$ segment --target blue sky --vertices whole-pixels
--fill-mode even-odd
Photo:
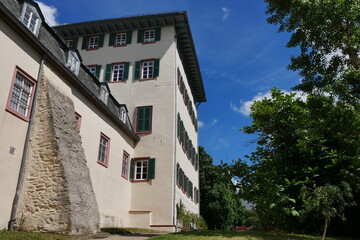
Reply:
[[[248,117],[251,101],[268,95],[269,90],[275,87],[287,91],[299,82],[300,78],[297,73],[286,70],[286,66],[290,63],[290,56],[298,54],[296,50],[284,48],[289,38],[289,33],[277,33],[277,27],[266,23],[266,4],[261,0],[155,0],[82,0],[70,1],[44,0],[40,2],[53,7],[47,8],[42,7],[49,24],[60,24],[153,13],[172,11],[187,11],[201,69],[208,101],[199,106],[199,145],[204,146],[207,153],[213,157],[215,164],[232,161],[250,154],[257,147],[253,142],[257,136],[248,136],[239,131],[243,127],[250,124],[252,119]]]

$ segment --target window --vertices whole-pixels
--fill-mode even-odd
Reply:
[[[76,112],[75,113],[75,117],[77,125],[76,131],[79,132],[80,132],[81,122],[81,115]]]
[[[97,49],[99,46],[99,37],[97,36],[93,36],[95,37],[91,37],[89,38],[88,49]]]
[[[40,25],[40,19],[37,13],[36,14],[36,9],[27,4],[24,4],[24,9],[22,17],[22,21],[23,23],[30,31],[36,35]]]
[[[138,79],[145,80],[152,79],[156,78],[159,74],[159,71],[160,59],[151,59],[147,60],[144,60],[135,62],[135,70],[134,79]]]
[[[154,29],[139,29],[138,32],[138,38],[137,42],[140,43],[146,44],[147,43],[155,43],[156,41],[160,41],[161,35],[161,28],[156,28]]]
[[[127,179],[128,179],[128,175],[129,159],[129,154],[125,151],[124,150],[123,156],[122,167],[122,171],[121,173],[122,177],[126,178]]]
[[[120,47],[128,45],[126,44],[131,44],[132,38],[132,31],[126,31],[128,32],[114,33],[110,33],[109,40],[109,46]]]
[[[144,41],[142,42],[154,42],[155,40],[155,30],[147,30],[145,31],[144,32]]]
[[[8,111],[25,120],[29,120],[30,116],[32,101],[34,96],[34,92],[36,85],[36,81],[19,68],[15,69],[14,77],[7,104],[7,109]]]
[[[129,67],[130,63],[128,62],[119,62],[121,63],[117,63],[107,64],[105,73],[105,77],[104,81],[107,82],[122,82],[127,80],[128,79],[129,71]]]
[[[126,33],[118,33],[120,34],[116,34],[115,45],[116,46],[126,45]]]
[[[98,80],[100,76],[101,66],[102,65],[90,65],[86,66],[87,68],[90,72],[92,74],[93,74]]]
[[[136,117],[137,115],[136,124],[136,132],[139,133],[150,133],[152,130],[152,106],[146,106],[144,107],[137,107],[136,110]]]
[[[99,48],[103,47],[104,41],[104,34],[100,35],[94,36],[84,36],[82,42],[82,49],[89,50],[95,50]]]
[[[152,61],[145,61],[147,62],[142,62],[142,79],[149,79],[154,77],[154,62]]]
[[[122,81],[124,77],[124,64],[115,64],[117,65],[113,65],[112,76],[112,77],[111,81],[113,82],[118,81]]]
[[[131,160],[130,175],[130,179],[136,181],[146,181],[150,179],[155,179],[155,158],[136,158]]]
[[[65,39],[65,43],[67,47],[71,48],[75,48],[77,47],[78,39],[76,38],[74,39]]]
[[[65,40],[65,43],[67,47],[72,47],[73,43],[73,40],[71,39],[69,40]]]
[[[80,66],[80,62],[79,58],[77,54],[74,50],[69,50],[68,53],[68,57],[66,66],[76,75],[78,75]]]
[[[109,154],[110,142],[110,138],[107,137],[107,136],[102,133],[101,133],[99,146],[98,159],[98,163],[106,167],[108,166]]]

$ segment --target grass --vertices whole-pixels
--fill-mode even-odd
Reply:
[[[291,234],[280,232],[273,232],[251,231],[208,231],[193,231],[176,233],[172,234],[162,235],[151,238],[151,240],[206,240],[221,240],[225,239],[238,240],[295,240],[313,240],[317,239],[318,240],[322,238],[307,235],[303,235]],[[352,240],[349,238],[326,238],[329,240]]]
[[[20,232],[14,232],[4,231],[0,231],[0,240],[58,240],[69,239],[69,236],[62,235],[56,234],[44,233],[40,233]]]

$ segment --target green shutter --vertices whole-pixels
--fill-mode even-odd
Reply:
[[[177,124],[177,137],[180,138],[180,121],[181,121],[180,117],[180,113],[178,113]]]
[[[159,75],[159,71],[160,59],[155,59],[154,62],[154,77],[158,77]]]
[[[182,169],[180,167],[180,188],[183,189],[183,181],[184,173]]]
[[[114,46],[115,39],[115,35],[117,34],[114,33],[110,33],[109,40],[109,41],[108,45],[110,46]]]
[[[128,80],[129,72],[129,68],[130,62],[125,62],[124,66],[124,70],[123,79],[124,81]]]
[[[96,68],[95,76],[98,80],[100,77],[100,73],[102,66],[101,65],[97,65]]]
[[[142,61],[136,61],[135,64],[135,68],[134,79],[137,80],[135,79],[140,79],[141,62]]]
[[[137,128],[136,126],[137,132],[149,132],[153,129],[151,129],[152,121],[152,107],[140,107],[138,108],[137,109]]]
[[[142,43],[143,41],[144,34],[144,30],[142,29],[140,29],[139,28],[138,33],[137,43]]]
[[[155,179],[155,158],[150,158],[149,161],[149,170],[148,179]]]
[[[104,43],[104,34],[100,34],[102,35],[99,35],[99,48],[103,47]]]
[[[130,165],[130,180],[133,180],[134,178],[134,160],[135,159],[131,158]]]
[[[177,163],[176,176],[176,180],[178,187],[180,183],[180,167],[179,163]]]
[[[132,40],[132,31],[127,31],[126,36],[126,44],[131,44]]]
[[[80,49],[87,49],[88,47],[88,41],[89,37],[88,36],[84,36],[82,42],[82,48]]]
[[[112,70],[112,64],[107,64],[106,66],[105,77],[104,82],[110,82]]]
[[[160,41],[161,35],[161,28],[156,28],[155,31],[155,41]]]
[[[71,39],[73,40],[71,48],[77,48],[78,40],[78,38],[73,38],[75,39]]]
[[[180,125],[181,130],[180,141],[181,145],[184,145],[184,126],[182,120],[180,120],[181,122],[181,127]]]

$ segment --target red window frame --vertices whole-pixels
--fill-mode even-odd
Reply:
[[[82,117],[79,113],[75,112],[75,118],[77,122],[77,126],[76,131],[79,132],[80,132],[81,124]]]
[[[109,161],[110,145],[110,138],[105,135],[105,134],[101,132],[100,135],[99,148],[98,152],[97,163],[105,167],[108,167]],[[105,162],[100,161],[101,153],[101,141],[103,137],[107,142],[107,143],[105,151]]]
[[[6,111],[7,111],[18,117],[23,120],[28,121],[29,121],[32,110],[32,107],[34,98],[35,90],[37,86],[37,81],[33,78],[27,73],[23,70],[20,67],[16,66],[14,72],[12,81],[7,101],[6,107]],[[20,74],[25,80],[29,81],[32,85],[30,100],[28,105],[28,109],[25,115],[12,108],[11,109],[10,103],[11,105],[12,94],[14,89],[14,85],[16,81],[17,74]]]
[[[124,149],[123,154],[123,158],[122,162],[121,175],[122,177],[128,180],[129,174],[129,166],[130,162],[131,158],[130,160],[130,156]],[[127,156],[127,160],[125,168],[126,170],[125,176],[123,173],[124,165],[124,157]]]

